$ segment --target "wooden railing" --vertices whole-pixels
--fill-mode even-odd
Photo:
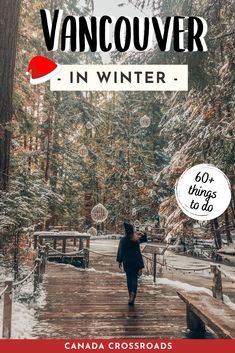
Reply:
[[[13,282],[10,278],[5,280],[4,284],[4,288],[0,294],[0,300],[3,296],[3,320],[2,333],[2,337],[7,339],[11,338],[12,314],[13,297],[14,289],[27,283],[29,279],[33,276],[33,289],[34,295],[36,294],[40,283],[42,282],[43,276],[45,272],[46,260],[48,252],[48,248],[49,247],[45,246],[39,250],[34,265],[33,269],[21,280],[17,282]]]
[[[116,257],[116,255],[97,252],[90,249],[90,237],[83,234],[72,235],[72,238],[76,237],[79,241],[79,250],[73,253],[67,253],[57,250],[55,246],[51,247],[48,243],[44,245],[44,241],[42,240],[55,237],[58,241],[58,235],[52,234],[48,236],[44,234],[40,237],[41,233],[36,235],[39,236],[39,243],[37,255],[34,265],[30,273],[21,280],[17,282],[13,282],[11,279],[7,279],[4,283],[4,288],[0,293],[0,300],[3,296],[3,321],[2,334],[3,338],[11,338],[11,332],[12,311],[13,299],[13,293],[15,288],[25,284],[33,275],[33,291],[35,295],[38,291],[39,285],[42,281],[46,266],[46,261],[50,250],[54,251],[62,256],[67,255],[77,255],[82,252],[84,253],[87,263],[88,264],[90,252],[103,256]],[[211,273],[213,274],[213,283],[212,288],[213,296],[223,302],[223,297],[222,274],[226,277],[234,283],[235,283],[235,278],[222,269],[220,265],[214,263],[200,268],[185,268],[172,266],[168,264],[163,257],[161,262],[157,260],[157,255],[164,255],[164,254],[168,247],[160,248],[147,245],[145,250],[148,256],[143,252],[144,259],[151,265],[151,273],[153,276],[153,281],[156,282],[157,270],[157,264],[161,265],[161,270],[165,267],[174,270],[180,271],[184,273],[187,272],[191,272],[202,271],[211,269]],[[61,249],[66,250],[66,241],[69,237],[71,240],[71,233],[70,236],[64,234],[61,238],[65,244]],[[83,240],[86,240],[86,247],[84,247]],[[149,255],[151,256],[152,253],[152,259]]]
[[[84,268],[88,267],[89,261],[89,253],[88,249],[90,248],[90,235],[86,233],[81,233],[74,231],[45,231],[41,232],[34,232],[34,248],[41,247],[47,242],[48,247],[49,251],[48,260],[52,259],[56,261],[58,260],[63,262],[68,263],[67,260],[75,259],[79,260]],[[77,247],[77,251],[67,251],[72,240],[72,245]],[[78,242],[78,247],[76,246]]]
[[[66,247],[67,241],[72,239],[73,241],[73,245],[75,246],[77,245],[77,241],[79,241],[79,250],[83,249],[84,247],[89,248],[90,246],[90,235],[89,235],[85,233],[81,233],[74,231],[43,231],[41,232],[35,232],[34,235],[34,249],[36,249],[39,242],[40,246],[41,244],[42,246],[45,241],[53,241],[53,247],[55,250],[57,249],[58,241],[62,241],[62,252],[66,254]],[[85,247],[84,245],[84,241],[86,242]]]
[[[12,307],[12,292],[13,282],[11,279],[7,279],[5,282],[5,286],[4,290],[0,293],[0,299],[4,294],[3,303],[3,318],[2,337],[5,338],[10,338],[11,336],[11,327]]]
[[[222,269],[220,265],[216,264],[211,264],[211,272],[213,275],[213,282],[212,289],[213,297],[214,297],[222,301],[223,301],[223,290],[222,275],[223,275],[227,278],[233,283],[235,283],[235,277],[232,276]]]
[[[33,267],[29,274],[26,275],[22,280],[15,282],[11,279],[7,279],[4,283],[4,289],[0,293],[0,300],[3,296],[3,317],[2,338],[10,338],[11,336],[12,315],[13,295],[14,289],[25,284],[33,277],[33,292],[35,296],[38,291],[39,285],[43,279],[43,274],[45,273],[46,261],[49,255],[49,251],[52,251],[61,257],[70,256],[78,256],[82,253],[84,260],[85,267],[88,267],[89,259],[90,236],[86,234],[82,234],[77,232],[34,232],[34,248],[37,249],[37,256]],[[73,239],[73,245],[76,245],[76,242],[79,241],[79,250],[72,253],[66,252],[67,241]],[[57,250],[58,240],[62,241],[62,251]],[[53,246],[52,248],[49,243],[45,243],[45,241],[52,240]]]
[[[204,271],[206,270],[210,270],[213,276],[212,291],[213,297],[219,299],[217,300],[223,301],[223,283],[222,276],[226,277],[229,280],[233,283],[235,283],[235,277],[226,272],[221,266],[221,265],[214,263],[212,263],[208,266],[206,266],[198,268],[188,268],[178,267],[170,265],[165,261],[164,260],[163,266],[171,270],[174,270],[182,272],[183,274],[187,273]]]

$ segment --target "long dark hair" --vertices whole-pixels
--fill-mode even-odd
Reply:
[[[133,225],[129,224],[131,223],[124,222],[123,226],[124,225],[125,232],[125,236],[130,239],[132,239],[132,238],[134,234],[134,229]]]

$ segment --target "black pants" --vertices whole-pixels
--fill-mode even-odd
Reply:
[[[132,292],[136,293],[137,292],[138,280],[138,271],[126,271],[127,282],[127,286],[128,288],[129,294]]]

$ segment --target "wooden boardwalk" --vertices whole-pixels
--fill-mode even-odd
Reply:
[[[42,287],[44,291],[46,304],[38,313],[38,323],[34,330],[35,337],[42,338],[153,338],[185,338],[185,305],[178,297],[175,290],[169,287],[161,286],[152,287],[151,281],[142,278],[135,306],[131,307],[127,305],[127,292],[125,284],[125,275],[114,271],[116,265],[112,259],[105,258],[105,271],[97,270],[81,270],[74,267],[48,263]]]

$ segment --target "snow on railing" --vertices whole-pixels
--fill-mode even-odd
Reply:
[[[6,291],[7,291],[8,287],[8,284],[2,291],[1,293],[0,291],[0,300],[1,298]]]

